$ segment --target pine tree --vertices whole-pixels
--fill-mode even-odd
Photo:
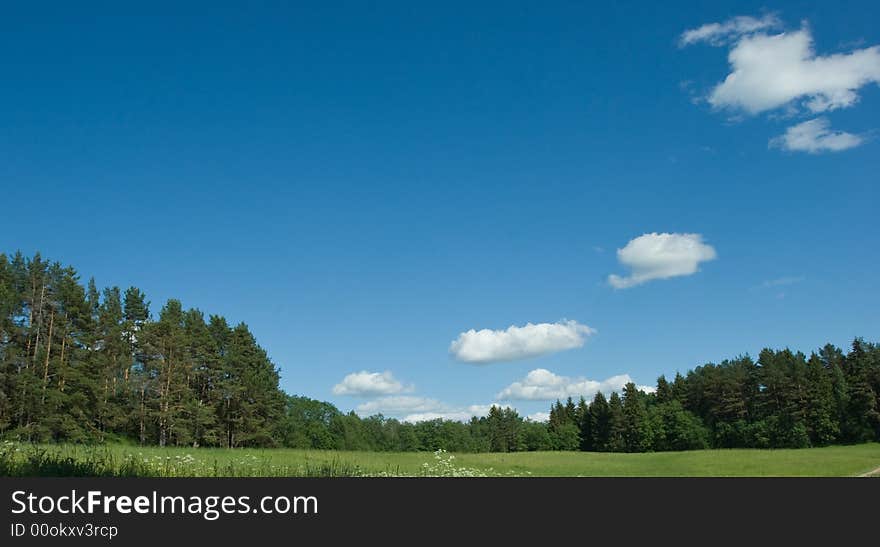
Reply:
[[[645,404],[638,389],[634,383],[630,382],[625,385],[623,392],[623,416],[624,430],[623,434],[624,450],[628,452],[644,452],[650,449],[653,440],[651,428]]]
[[[597,392],[589,408],[590,431],[592,439],[591,445],[593,450],[598,451],[607,451],[610,438],[610,409],[607,400],[601,392]]]
[[[835,403],[833,387],[831,377],[817,354],[813,353],[807,364],[807,373],[806,420],[807,430],[812,446],[822,446],[834,443],[839,435],[839,424],[835,418]]]
[[[673,399],[678,401],[684,405],[687,403],[687,397],[688,387],[686,379],[680,372],[677,372],[673,381],[671,390]]]
[[[272,437],[272,425],[280,417],[283,407],[283,399],[278,388],[279,375],[266,353],[257,343],[245,324],[241,323],[231,331],[225,355],[224,374],[226,380],[222,416],[226,418],[225,425],[226,445],[231,447],[240,446],[270,446],[274,444]]]
[[[606,450],[612,452],[622,452],[626,450],[626,420],[621,399],[617,392],[613,392],[609,399],[609,428],[608,440],[606,444]]]
[[[853,341],[851,350],[844,360],[844,371],[848,388],[847,397],[846,419],[844,423],[846,439],[851,442],[864,442],[877,439],[880,419],[876,394],[871,385],[871,348],[861,338],[857,338]]]
[[[188,344],[188,360],[190,364],[189,383],[189,392],[190,396],[185,405],[184,414],[187,421],[188,436],[191,440],[193,447],[216,445],[222,435],[217,423],[217,410],[221,403],[215,388],[222,380],[222,362],[215,342],[204,319],[204,315],[199,310],[191,309],[184,314],[184,328]]]
[[[657,380],[656,399],[659,404],[670,402],[673,398],[672,388],[666,379],[665,375],[661,375]]]
[[[158,441],[159,446],[189,442],[188,431],[180,422],[184,418],[182,414],[189,396],[189,386],[186,380],[190,371],[190,365],[184,326],[184,315],[181,303],[171,298],[161,310],[158,321],[151,324],[144,332],[144,338],[147,345],[148,361],[148,374],[155,377],[155,387],[158,393],[154,400],[150,401],[149,410],[157,426]]]
[[[589,405],[583,397],[580,397],[577,407],[577,419],[579,431],[580,446],[580,450],[585,451],[594,451],[593,443],[592,424],[591,415]]]

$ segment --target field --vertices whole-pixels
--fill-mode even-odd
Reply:
[[[274,449],[145,448],[116,445],[92,447],[69,445],[25,445],[6,442],[0,444],[0,476],[199,476],[203,477],[244,476],[600,476],[620,477],[685,476],[857,476],[871,474],[880,468],[880,443],[820,448],[783,450],[754,450],[742,449],[630,454],[566,452],[543,452],[474,454],[357,452]]]

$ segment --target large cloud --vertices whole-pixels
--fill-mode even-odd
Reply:
[[[392,373],[389,370],[381,373],[375,372],[362,371],[346,375],[343,380],[332,388],[332,392],[337,395],[347,395],[366,396],[387,395],[405,392],[413,390],[412,386],[406,386],[393,377]]]
[[[766,31],[782,26],[773,15],[758,19],[750,17],[737,17],[722,23],[713,23],[685,31],[680,38],[681,47],[703,41],[717,46],[730,44],[728,59],[730,71],[723,81],[714,86],[706,98],[713,107],[743,112],[752,115],[784,108],[787,115],[803,112],[820,113],[853,106],[859,101],[859,90],[867,85],[880,83],[880,45],[827,55],[817,55],[810,29],[805,25],[798,30],[773,34]],[[820,118],[792,126],[784,134],[770,141],[771,147],[812,153],[843,150],[863,144],[864,138],[850,133],[829,131],[827,119]]]
[[[601,381],[592,380],[584,378],[574,378],[558,375],[548,370],[540,368],[530,371],[523,380],[511,384],[502,390],[496,397],[501,400],[552,400],[582,397],[589,399],[599,392],[608,393],[621,391],[626,384],[633,381],[629,374],[616,375]],[[637,386],[644,391],[651,392],[655,389],[648,386]]]
[[[555,323],[527,324],[521,327],[511,326],[505,330],[473,329],[462,333],[450,345],[449,350],[453,357],[460,361],[472,363],[484,363],[519,360],[575,348],[583,346],[587,337],[595,333],[594,329],[573,321],[562,321]]]
[[[708,97],[709,103],[716,107],[736,108],[754,114],[781,107],[800,99],[808,110],[818,112],[851,106],[858,101],[857,90],[867,84],[880,82],[880,50],[878,46],[825,56],[816,56],[809,28],[797,31],[772,35],[762,33],[741,37],[729,52],[728,60],[731,66],[731,73],[712,90]]]
[[[829,121],[824,117],[806,121],[788,128],[785,133],[770,140],[769,146],[791,151],[800,151],[814,154],[831,151],[840,151],[859,146],[865,140],[861,136],[845,132],[831,130]]]
[[[617,256],[620,263],[630,268],[632,273],[628,276],[609,275],[608,282],[614,287],[620,289],[632,287],[652,280],[691,275],[697,272],[700,262],[714,260],[717,255],[713,247],[702,242],[701,234],[683,233],[648,233],[629,241],[625,247],[617,250]]]

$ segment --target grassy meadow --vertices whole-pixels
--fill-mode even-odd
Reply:
[[[880,468],[880,443],[819,448],[772,450],[739,449],[627,454],[617,453],[555,452],[492,453],[482,454],[352,452],[284,449],[240,449],[135,447],[119,445],[96,446],[62,445],[28,445],[6,442],[0,444],[0,476],[130,476],[187,477],[372,476],[603,476],[607,477],[696,476],[859,476]]]

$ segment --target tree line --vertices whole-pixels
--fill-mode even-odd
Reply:
[[[847,354],[830,344],[809,356],[789,350],[762,350],[757,361],[747,356],[698,367],[685,375],[677,374],[671,383],[662,375],[653,394],[642,393],[631,383],[624,387],[622,397],[613,392],[607,399],[599,392],[589,404],[582,399],[575,405],[570,398],[565,404],[558,401],[551,407],[549,427],[559,449],[620,452],[634,452],[715,448],[795,448],[880,441],[880,347],[856,338]]]
[[[98,290],[93,278],[83,287],[75,270],[44,259],[38,254],[30,260],[17,253],[10,258],[0,253],[0,436],[26,441],[100,442],[129,439],[141,444],[207,446],[266,446],[274,444],[275,425],[284,411],[284,395],[278,388],[279,374],[244,322],[231,327],[223,317],[183,308],[178,300],[168,300],[153,321],[144,292],[135,287]]]
[[[716,364],[706,364],[668,381],[661,375],[652,394],[627,384],[620,393],[598,393],[591,399],[555,401],[546,423],[523,419],[514,409],[493,407],[487,415],[464,422],[438,419],[411,424],[379,415],[362,418],[326,402],[285,394],[279,387],[279,371],[244,323],[231,326],[224,317],[184,308],[178,300],[168,300],[154,319],[144,292],[135,287],[98,289],[93,278],[83,285],[74,268],[17,253],[11,256],[0,254],[0,438],[34,442],[125,442],[161,446],[278,447],[387,451],[448,450],[466,452],[557,450],[635,452],[730,447],[801,447],[880,440],[880,347],[856,338],[847,354],[830,344],[808,357],[800,352],[763,350],[756,361],[746,356]]]

